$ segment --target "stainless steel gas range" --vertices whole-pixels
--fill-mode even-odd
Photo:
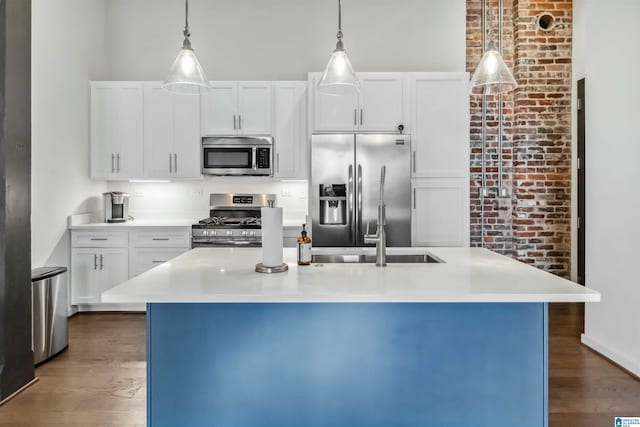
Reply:
[[[197,224],[192,225],[192,247],[226,247],[249,246],[260,246],[262,241],[261,226],[261,208],[269,206],[269,201],[275,202],[276,194],[223,194],[215,193],[210,195],[210,216],[202,220]]]

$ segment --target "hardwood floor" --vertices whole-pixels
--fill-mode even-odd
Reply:
[[[112,427],[136,427],[145,425],[145,320],[142,314],[80,314],[70,319],[70,347],[66,352],[36,370],[40,381],[0,408],[0,427],[83,427],[89,426]],[[583,322],[583,306],[578,304],[550,304],[550,427],[612,427],[614,416],[635,415],[640,416],[640,381],[580,344],[579,339]]]
[[[111,427],[145,427],[146,413],[146,390],[145,319],[144,314],[78,314],[70,319],[70,345],[66,351],[36,370],[38,382],[0,408],[0,427],[84,427],[90,426]]]

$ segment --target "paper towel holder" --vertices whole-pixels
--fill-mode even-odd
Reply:
[[[268,267],[266,266],[262,263],[258,263],[255,267],[255,271],[261,273],[279,273],[288,271],[288,265],[285,263],[279,266],[273,267]]]

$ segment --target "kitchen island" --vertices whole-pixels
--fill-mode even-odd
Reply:
[[[286,273],[267,275],[252,271],[261,257],[261,249],[197,248],[103,293],[103,302],[147,303],[148,427],[181,426],[486,426],[547,426],[547,302],[596,302],[600,297],[597,292],[480,248],[435,248],[389,249],[388,253],[430,253],[443,263],[393,264],[381,269],[371,264],[316,264],[300,267],[295,264],[295,249],[285,249]]]

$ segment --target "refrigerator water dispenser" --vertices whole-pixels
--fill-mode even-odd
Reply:
[[[320,224],[325,225],[347,225],[347,207],[346,184],[320,184],[319,187],[320,199],[319,211]]]

